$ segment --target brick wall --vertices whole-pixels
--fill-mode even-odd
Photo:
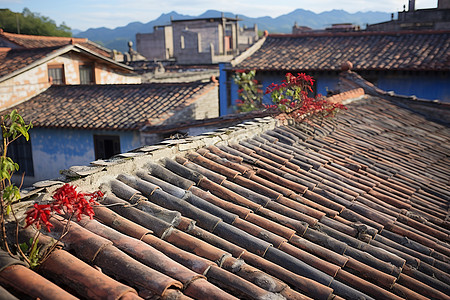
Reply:
[[[50,85],[48,81],[47,67],[45,64],[40,66],[32,69],[0,83],[0,109],[11,107],[15,104],[22,102],[47,89]]]

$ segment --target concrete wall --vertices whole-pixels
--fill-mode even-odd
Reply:
[[[238,41],[238,47],[241,52],[253,44],[258,40],[258,31],[256,23],[253,28],[239,28]]]
[[[398,19],[375,24],[368,25],[366,30],[373,31],[386,31],[409,30],[424,30],[428,29],[441,30],[446,30],[450,29],[450,5],[447,5],[450,1],[447,0],[440,4],[439,8],[425,9],[398,12]]]
[[[42,180],[58,178],[60,174],[60,170],[65,169],[75,165],[86,165],[95,160],[94,143],[93,135],[116,135],[120,136],[120,147],[121,152],[126,152],[141,146],[138,132],[122,131],[81,130],[68,129],[34,128],[30,130],[30,138],[32,149],[34,176],[26,176],[26,182],[34,182]]]
[[[153,33],[149,33],[143,34],[140,33],[136,34],[137,51],[150,60],[157,59],[168,59],[173,57],[173,32],[171,26],[163,26],[159,27],[155,27]]]
[[[173,32],[174,56],[178,57],[179,53],[183,51],[181,47],[181,36],[186,34],[187,31],[194,33],[198,33],[200,37],[201,43],[201,47],[205,52],[209,51],[210,44],[213,44],[215,50],[215,54],[220,54],[221,44],[219,44],[220,37],[219,36],[219,23],[215,22],[210,22],[203,20],[197,20],[199,21],[181,22],[172,22]],[[186,38],[184,43],[188,42]],[[193,53],[194,55],[197,51]]]

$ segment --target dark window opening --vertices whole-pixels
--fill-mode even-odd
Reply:
[[[79,66],[80,80],[80,84],[94,84],[94,69],[92,64],[80,64]]]
[[[16,174],[21,174],[25,173],[25,176],[34,176],[34,171],[32,155],[31,140],[27,141],[23,136],[16,140],[11,143],[8,147],[8,151],[7,156],[11,158],[13,161],[19,165],[19,169]]]
[[[120,137],[118,136],[98,135],[94,135],[94,143],[95,159],[107,159],[115,155],[120,153]]]
[[[63,65],[49,65],[48,68],[48,74],[49,82],[56,85],[61,85],[65,84],[64,67]]]

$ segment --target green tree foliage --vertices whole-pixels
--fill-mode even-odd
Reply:
[[[0,26],[5,32],[47,36],[59,36],[70,37],[72,36],[71,29],[63,22],[61,25],[57,26],[54,20],[36,13],[31,12],[28,8],[24,8],[23,13],[17,13],[7,9],[0,9]]]

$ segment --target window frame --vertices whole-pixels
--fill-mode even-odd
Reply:
[[[49,82],[50,82],[55,85],[65,85],[66,83],[65,73],[64,64],[48,64],[47,66],[47,70]],[[50,74],[50,70],[61,70],[61,79],[56,79],[52,76]],[[49,79],[52,78],[52,80]],[[56,82],[57,81],[59,82]]]
[[[96,83],[95,72],[95,64],[92,62],[80,62],[78,68],[79,75],[80,85],[92,85]],[[88,68],[90,68],[90,82],[82,82],[82,69],[86,70],[87,72]]]

